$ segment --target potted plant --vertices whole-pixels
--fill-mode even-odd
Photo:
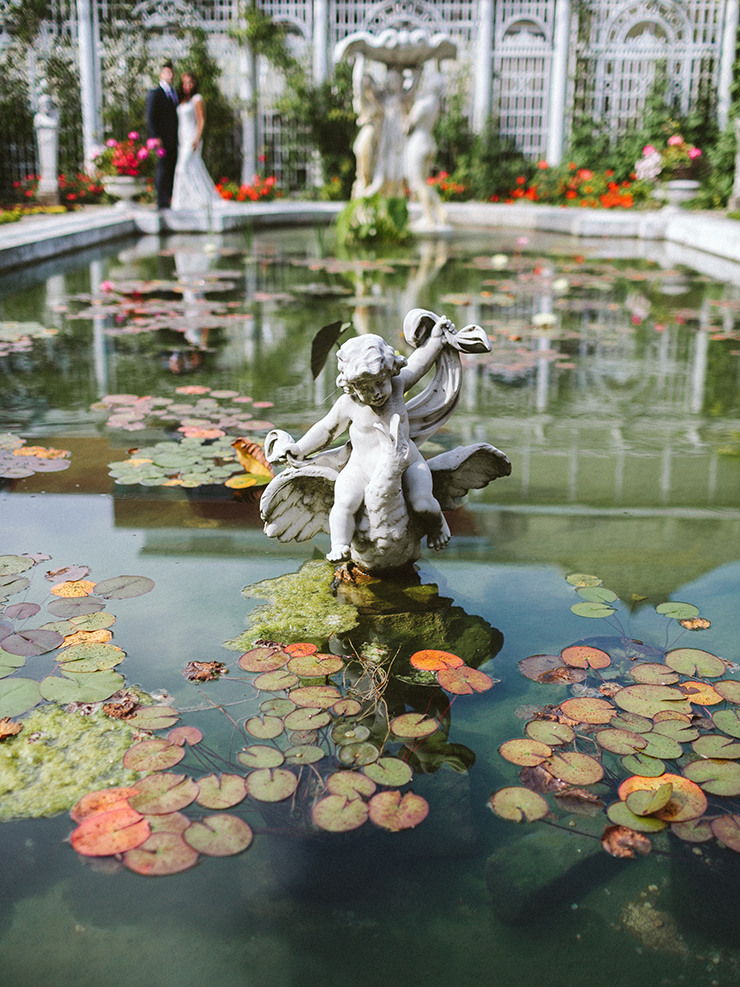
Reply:
[[[669,205],[676,206],[695,197],[699,187],[699,182],[697,178],[698,166],[702,153],[700,149],[686,141],[680,134],[676,133],[668,137],[665,148],[659,149],[650,143],[643,148],[642,156],[635,164],[635,174],[638,179],[659,183],[660,187],[656,192],[656,197],[665,199]]]
[[[164,149],[155,146],[154,138],[143,142],[138,132],[132,130],[125,140],[120,141],[110,137],[94,157],[94,162],[104,188],[108,194],[126,202],[130,201],[144,190],[142,179],[152,173],[156,158],[164,155]]]

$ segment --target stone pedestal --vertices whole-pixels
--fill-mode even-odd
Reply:
[[[736,211],[740,210],[740,117],[735,117],[734,122],[734,127],[736,139],[735,172],[732,193],[728,202],[728,211]]]
[[[34,125],[36,132],[39,162],[40,179],[37,194],[37,200],[40,205],[55,205],[59,204],[58,183],[58,112],[48,94],[43,94],[39,100],[39,109],[34,118]]]

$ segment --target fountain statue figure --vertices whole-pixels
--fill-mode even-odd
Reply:
[[[408,359],[397,354],[381,337],[371,334],[351,338],[338,349],[339,385],[344,391],[331,410],[297,442],[285,431],[273,430],[266,436],[265,451],[270,462],[287,462],[287,468],[271,481],[260,500],[266,533],[281,540],[306,541],[322,530],[330,532],[329,560],[339,563],[351,561],[373,574],[399,568],[418,560],[424,536],[430,548],[443,549],[451,535],[442,511],[456,507],[469,489],[484,487],[495,478],[510,474],[511,464],[504,454],[486,442],[460,447],[425,461],[418,447],[448,420],[458,403],[462,378],[461,354],[490,351],[490,341],[480,326],[467,326],[458,332],[448,318],[422,309],[412,309],[404,319],[404,337],[415,348]],[[434,377],[423,391],[406,403],[403,395],[434,366]],[[348,430],[350,438],[343,446],[320,452]]]

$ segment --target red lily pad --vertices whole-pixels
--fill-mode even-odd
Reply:
[[[152,833],[159,832],[175,833],[181,836],[191,823],[191,819],[181,812],[175,812],[156,815],[146,816],[149,823]]]
[[[332,713],[337,716],[356,716],[362,711],[362,705],[357,700],[348,698],[337,701],[330,709]]]
[[[298,777],[291,771],[281,768],[261,769],[251,772],[246,778],[248,793],[251,797],[259,801],[272,803],[282,801],[290,797],[295,791],[298,785]]]
[[[163,738],[152,738],[136,743],[125,752],[122,759],[124,767],[138,772],[151,771],[164,771],[180,762],[186,754],[183,748]]]
[[[253,830],[242,818],[227,814],[210,815],[199,821],[194,821],[182,835],[184,840],[195,850],[207,856],[230,856],[242,852],[251,845],[253,838]]]
[[[282,752],[274,747],[266,745],[251,745],[237,754],[237,760],[244,766],[251,769],[263,769],[277,767],[284,763],[284,756]]]
[[[329,676],[338,672],[345,666],[341,657],[317,652],[311,655],[294,657],[289,660],[287,667],[290,671],[302,678],[312,678]]]
[[[575,732],[569,725],[551,720],[531,720],[526,724],[525,729],[527,736],[534,740],[539,741],[550,746],[556,746],[571,742],[575,736]]]
[[[612,663],[609,654],[600,649],[593,647],[581,645],[574,645],[563,650],[560,657],[565,664],[574,667],[585,669],[589,668],[594,669],[599,669],[607,667]]]
[[[181,726],[175,728],[168,733],[167,740],[171,743],[176,744],[182,747],[186,744],[189,746],[193,746],[199,743],[203,738],[203,734],[198,728],[191,726]]]
[[[150,825],[141,814],[129,805],[121,805],[108,812],[98,812],[85,818],[70,836],[70,843],[75,851],[86,856],[107,856],[125,852],[144,843],[150,835]]]
[[[26,620],[40,612],[41,608],[37,603],[25,602],[6,607],[3,612],[3,618],[10,620]]]
[[[368,798],[376,792],[376,783],[364,773],[349,771],[338,771],[326,778],[326,788],[331,794],[344,796],[348,799],[354,799],[364,797]]]
[[[198,859],[198,852],[188,845],[180,834],[169,832],[155,832],[140,846],[123,854],[123,862],[127,868],[143,876],[166,876],[181,872],[194,866]]]
[[[422,822],[428,816],[429,806],[425,799],[411,792],[406,792],[403,796],[398,790],[389,790],[374,795],[369,802],[369,815],[372,822],[380,827],[392,832],[414,828]]]
[[[283,733],[284,729],[284,724],[282,719],[276,716],[265,714],[266,715],[252,717],[246,721],[244,726],[247,733],[258,739],[273,739]]]
[[[291,657],[304,656],[314,654],[318,651],[318,647],[316,645],[309,642],[299,642],[289,644],[284,648],[285,652]]]
[[[196,799],[198,804],[208,809],[219,810],[229,808],[241,802],[247,796],[246,779],[242,775],[228,774],[217,775],[212,774],[199,779],[198,785],[199,789]]]
[[[64,640],[63,635],[51,630],[32,629],[11,634],[3,639],[3,650],[14,655],[28,657],[41,655],[58,648]]]
[[[114,599],[118,600],[134,598],[145,594],[151,591],[156,584],[149,577],[124,575],[107,579],[96,584],[95,589],[96,596],[105,599]]]
[[[307,707],[305,708],[296,708],[285,717],[285,727],[290,730],[318,730],[328,725],[331,721],[331,716],[326,710],[313,707]]]
[[[511,786],[499,790],[492,795],[488,802],[489,807],[500,817],[513,822],[533,822],[544,818],[550,811],[547,801],[539,794],[529,789],[517,786]]]
[[[312,809],[312,818],[315,825],[323,830],[331,832],[347,832],[358,828],[366,822],[369,812],[367,804],[358,797],[349,797],[342,794],[330,794],[315,803]]]
[[[142,814],[151,815],[166,814],[179,811],[192,803],[198,794],[199,786],[193,779],[183,775],[164,772],[147,776],[137,782],[138,794],[129,798],[129,804]]]
[[[556,752],[545,763],[546,769],[555,777],[574,785],[581,786],[592,784],[600,780],[603,776],[603,768],[600,762],[591,756],[577,752]]]
[[[517,738],[505,742],[498,748],[500,755],[510,762],[522,767],[532,767],[543,763],[553,753],[552,749],[548,744],[529,738]]]
[[[582,723],[595,724],[609,723],[615,713],[614,706],[605,699],[586,697],[578,697],[564,701],[560,706],[561,712],[571,719]]]
[[[494,685],[493,680],[485,673],[477,669],[472,668],[466,665],[461,665],[457,667],[447,667],[440,669],[437,673],[437,678],[440,686],[448,692],[458,695],[468,695],[487,691]]]
[[[315,685],[290,689],[289,698],[298,706],[308,708],[316,708],[327,709],[334,705],[341,697],[339,689],[330,685]]]
[[[728,670],[722,659],[706,651],[690,648],[679,648],[668,652],[665,657],[665,661],[668,666],[683,675],[694,675],[711,678],[720,677]]]
[[[419,712],[411,712],[399,715],[391,721],[390,726],[392,733],[397,737],[406,739],[427,737],[438,730],[440,725],[436,719]]]
[[[414,772],[408,762],[396,757],[386,756],[380,758],[374,763],[362,767],[363,774],[377,784],[389,787],[399,788],[411,781]]]
[[[298,683],[298,676],[284,669],[280,669],[275,671],[265,672],[257,676],[253,683],[256,688],[263,691],[275,692],[285,690]]]
[[[459,667],[464,664],[463,659],[456,655],[445,651],[430,649],[426,649],[413,654],[409,660],[412,666],[420,670],[435,671],[450,667]]]
[[[740,795],[740,764],[733,760],[703,758],[686,764],[682,769],[684,776],[699,785],[702,789],[710,794],[729,797]]]
[[[737,852],[740,852],[740,815],[728,814],[715,819],[710,822],[710,827],[713,834],[723,845]]]
[[[171,727],[179,719],[180,715],[174,708],[165,706],[153,706],[151,707],[140,707],[126,720],[127,724],[143,730],[152,731]]]
[[[116,787],[86,793],[70,810],[71,819],[78,823],[89,816],[102,812],[109,811],[130,796],[137,795],[140,789],[132,787]]]
[[[238,660],[239,665],[244,671],[259,673],[274,671],[286,665],[289,655],[282,649],[271,647],[258,647],[242,654]]]

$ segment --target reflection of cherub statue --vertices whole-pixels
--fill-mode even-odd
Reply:
[[[459,351],[480,352],[491,348],[481,327],[469,326],[457,333],[450,320],[418,308],[409,312],[404,322],[405,337],[416,348],[408,359],[397,355],[380,336],[366,335],[350,339],[338,352],[339,384],[345,391],[331,410],[296,443],[287,433],[275,430],[266,437],[265,449],[269,461],[288,460],[288,468],[268,485],[260,503],[267,534],[285,540],[307,540],[321,530],[329,530],[331,541],[330,560],[340,562],[351,558],[373,572],[396,568],[419,558],[423,535],[430,547],[443,548],[451,535],[441,510],[455,507],[469,488],[483,486],[498,476],[510,473],[508,457],[483,442],[424,461],[418,446],[448,419],[457,403],[461,383]],[[425,390],[407,404],[403,394],[435,364],[435,377]],[[348,429],[350,441],[344,446],[306,460],[308,455],[326,447]]]

